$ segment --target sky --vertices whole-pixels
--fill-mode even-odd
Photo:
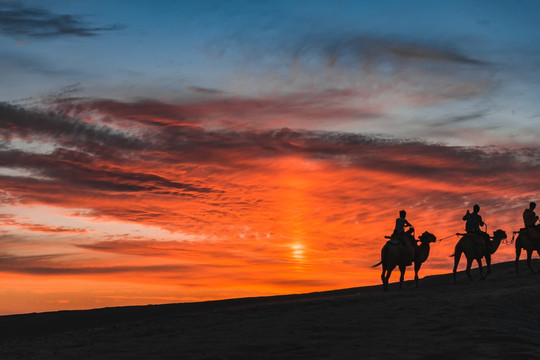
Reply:
[[[352,1],[340,0],[250,1],[32,0],[0,2],[0,314],[7,314],[129,305],[153,304],[307,292],[380,284],[380,268],[373,268],[402,208],[419,235],[426,230],[438,236],[420,276],[451,272],[456,233],[464,230],[463,214],[478,203],[489,233],[502,228],[509,236],[522,226],[521,214],[531,201],[540,201],[540,148],[538,144],[540,113],[540,1]],[[503,243],[493,258],[494,263],[514,259],[512,245]]]

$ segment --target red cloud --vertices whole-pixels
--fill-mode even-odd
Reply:
[[[26,170],[22,176],[0,175],[0,188],[10,194],[10,203],[37,204],[77,209],[96,220],[112,220],[169,230],[173,233],[192,235],[198,239],[192,243],[143,239],[86,239],[72,248],[78,253],[67,260],[54,258],[33,266],[2,269],[7,272],[68,276],[77,275],[112,281],[122,274],[122,279],[136,283],[187,284],[192,287],[222,289],[214,293],[237,295],[248,289],[254,293],[274,293],[371,284],[379,281],[378,271],[370,267],[378,261],[380,249],[391,232],[399,210],[406,209],[418,233],[429,231],[446,241],[434,244],[430,257],[423,268],[424,274],[449,271],[455,239],[447,237],[463,229],[462,214],[475,203],[479,203],[490,232],[500,227],[508,232],[519,227],[522,208],[532,199],[538,198],[537,185],[540,169],[534,160],[538,155],[538,149],[519,150],[453,147],[416,141],[392,140],[356,134],[291,130],[220,130],[194,126],[171,116],[171,108],[165,106],[160,114],[158,105],[135,119],[123,109],[109,112],[110,120],[71,118],[64,115],[10,109],[10,124],[2,129],[9,138],[24,135],[49,140],[59,148],[50,153],[37,153],[6,147],[0,149],[1,167]],[[79,232],[83,237],[85,229],[72,229],[61,224],[49,226],[21,222],[9,217],[4,219],[5,224],[42,232]],[[503,246],[494,257],[494,261],[509,260],[512,252]],[[246,106],[246,111],[261,114],[270,109],[264,104]],[[91,264],[98,251],[102,253],[103,263]],[[115,259],[113,266],[105,259]],[[237,290],[226,292],[224,286]]]

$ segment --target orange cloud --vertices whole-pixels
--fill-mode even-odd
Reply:
[[[289,130],[209,130],[169,117],[171,110],[166,107],[160,115],[158,103],[149,121],[144,113],[135,119],[119,111],[108,116],[126,116],[116,121],[97,118],[70,118],[63,114],[44,114],[21,109],[11,109],[12,121],[2,129],[9,141],[0,151],[0,167],[25,170],[20,176],[0,174],[3,203],[13,206],[43,205],[79,210],[66,217],[66,221],[83,217],[90,223],[84,227],[22,221],[8,214],[1,219],[8,230],[0,239],[10,244],[0,259],[0,270],[13,277],[83,279],[88,282],[121,283],[126,295],[137,286],[150,291],[157,284],[168,289],[166,298],[197,299],[310,291],[379,283],[379,270],[370,267],[379,260],[380,249],[391,232],[399,210],[405,209],[417,232],[430,231],[443,241],[434,244],[429,259],[423,267],[422,274],[450,272],[455,233],[463,229],[462,214],[475,203],[479,203],[490,232],[499,227],[509,232],[519,227],[522,208],[539,196],[536,185],[540,170],[535,161],[539,149],[520,150],[454,147],[417,141],[389,139],[347,133]],[[138,236],[134,233],[123,236],[99,232],[98,223],[108,221],[136,224],[151,229],[165,229],[178,239]],[[55,151],[38,153],[18,147],[10,140],[22,136],[45,139],[57,147]],[[511,249],[503,246],[493,261],[510,260]],[[39,243],[20,229],[43,233]],[[32,124],[39,119],[42,123],[31,131]]]

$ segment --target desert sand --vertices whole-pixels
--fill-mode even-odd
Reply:
[[[217,301],[196,303],[110,308],[82,311],[67,311],[7,316],[0,317],[0,359],[280,359],[540,359],[540,276],[529,272],[521,261],[521,277],[516,277],[513,262],[495,264],[491,275],[485,280],[479,280],[478,269],[473,269],[474,282],[470,282],[462,271],[458,273],[458,281],[455,285],[451,274],[423,277],[417,289],[412,281],[406,282],[403,290],[398,292],[398,273],[392,274],[390,292],[384,293],[381,286],[366,287],[307,294]],[[533,261],[534,268],[540,271],[540,260]]]

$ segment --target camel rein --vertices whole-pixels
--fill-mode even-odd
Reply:
[[[506,238],[502,239],[501,238],[501,243],[503,243],[508,246],[514,244],[515,236],[517,234],[519,234],[519,231],[513,231],[513,235],[511,239]],[[440,242],[455,236],[460,237],[458,236],[463,236],[468,235],[465,233],[455,233],[437,240]],[[486,223],[485,225],[485,232],[487,233],[488,228]],[[493,239],[493,236],[490,236],[491,239]]]
[[[440,242],[445,240],[453,236],[463,236],[467,234],[463,233],[454,233],[456,234],[452,234],[446,237],[442,238],[438,240]],[[484,223],[485,228],[485,232],[489,231],[488,230],[488,227],[486,223]]]

